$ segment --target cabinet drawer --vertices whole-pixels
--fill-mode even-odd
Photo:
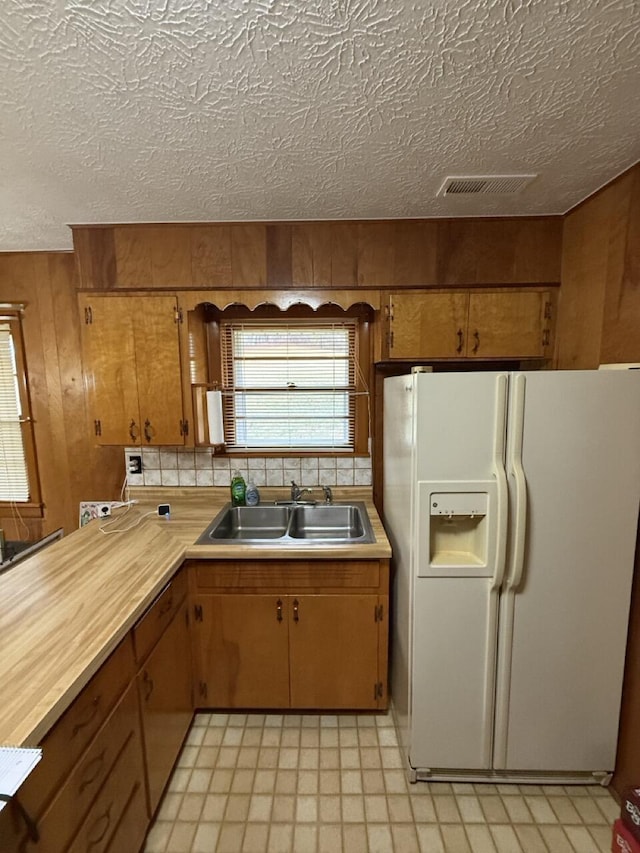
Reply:
[[[98,795],[72,844],[68,847],[68,853],[101,853],[106,850],[124,814],[128,803],[136,787],[143,785],[143,773],[141,741],[138,732],[134,731],[119,756],[101,791]]]
[[[146,833],[149,821],[147,814],[147,808],[143,783],[136,785],[118,826],[107,848],[110,853],[122,853],[128,851],[135,853],[141,849]]]
[[[254,590],[274,589],[283,590],[292,589],[319,590],[349,588],[378,589],[380,582],[380,562],[376,560],[302,560],[262,561],[243,560],[239,561],[193,561],[190,566],[195,575],[195,590],[247,589]]]
[[[135,732],[139,731],[139,722],[135,689],[135,685],[131,685],[125,695],[75,768],[47,811],[38,822],[41,837],[38,844],[29,844],[26,849],[39,853],[57,853],[66,849],[93,800],[103,785],[124,746]]]
[[[72,769],[93,737],[103,724],[134,675],[134,662],[130,634],[126,637],[45,737],[42,744],[43,757],[21,789],[20,798],[28,813],[35,818],[41,815]]]
[[[140,662],[145,660],[170,623],[187,592],[186,575],[182,570],[171,581],[149,608],[133,630],[136,660]]]

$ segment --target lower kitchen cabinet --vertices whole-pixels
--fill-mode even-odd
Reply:
[[[220,707],[265,707],[280,708],[289,708],[288,635],[289,631],[284,598],[272,595],[223,594],[207,596],[198,599],[194,624],[195,643],[196,691],[196,702],[203,706]]]
[[[144,748],[148,788],[150,817],[154,814],[193,717],[191,657],[187,604],[184,599],[138,674],[137,681],[141,711]],[[162,611],[163,606],[160,601],[156,606]]]
[[[388,562],[384,561],[284,561],[276,565],[268,561],[247,561],[243,572],[241,563],[192,561],[190,579],[194,621],[192,634],[197,692],[195,700],[200,707],[291,709],[379,709],[387,707],[388,593]]]

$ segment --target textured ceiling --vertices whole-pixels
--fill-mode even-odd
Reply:
[[[100,222],[410,217],[561,213],[640,158],[640,2],[634,0],[213,0],[1,0],[0,13],[0,250],[70,248],[69,223]],[[445,175],[535,173],[540,176],[521,194],[511,197],[435,197]]]

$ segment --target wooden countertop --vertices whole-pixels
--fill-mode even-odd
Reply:
[[[304,548],[268,548],[245,545],[222,546],[216,545],[197,546],[193,544],[214,516],[229,499],[228,488],[154,489],[145,488],[131,491],[139,503],[110,528],[135,526],[125,532],[104,535],[97,520],[57,542],[0,576],[0,683],[3,692],[0,713],[0,745],[36,745],[151,603],[186,558],[217,559],[328,559],[382,559],[390,557],[390,547],[368,489],[334,489],[335,499],[365,500],[376,539],[376,544]],[[156,509],[158,503],[171,503],[170,521],[143,515]],[[282,491],[261,489],[264,500],[282,497]],[[125,510],[115,511],[114,519]]]

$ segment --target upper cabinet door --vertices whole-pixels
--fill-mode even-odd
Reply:
[[[461,358],[466,355],[466,338],[468,303],[468,292],[455,291],[443,292],[409,291],[393,293],[389,298],[389,315],[388,357],[395,359]]]
[[[131,299],[123,297],[107,298],[81,295],[79,299],[81,323],[85,383],[90,401],[92,428],[100,445],[134,445],[140,443],[142,432],[139,414],[133,322],[133,315],[130,309]]]
[[[550,326],[551,306],[549,293],[540,291],[504,291],[470,293],[469,302],[467,357],[483,359],[509,357],[540,358],[547,356],[550,346]]]
[[[82,328],[84,374],[91,407],[92,427],[98,443],[105,445],[184,445],[184,433],[177,304],[176,298],[171,296],[112,296],[81,294],[79,300]]]
[[[141,441],[142,446],[184,444],[183,412],[177,302],[175,297],[135,297],[128,300],[133,303],[130,310],[134,313],[134,329],[139,407],[142,432]]]

